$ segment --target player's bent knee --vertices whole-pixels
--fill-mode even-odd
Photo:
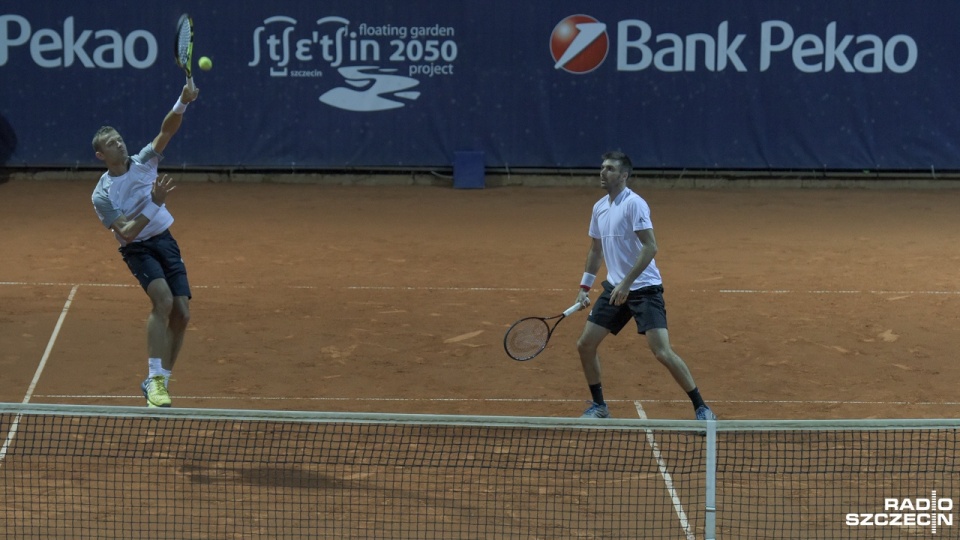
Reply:
[[[185,311],[175,310],[170,314],[170,326],[175,328],[179,330],[183,330],[188,326],[190,319],[190,315],[189,311],[183,312]]]
[[[153,303],[153,312],[166,318],[170,317],[173,311],[173,299],[168,295],[152,295],[151,299]]]
[[[658,361],[665,365],[669,365],[683,363],[679,356],[674,353],[670,348],[659,348],[652,351]]]
[[[578,352],[582,355],[584,354],[589,355],[596,353],[598,347],[598,343],[594,340],[585,338],[586,337],[580,337],[577,342],[577,348]]]
[[[190,319],[190,308],[188,299],[180,296],[171,297],[172,304],[171,319],[181,319],[187,321]]]
[[[149,285],[146,291],[154,306],[154,311],[161,314],[169,315],[173,309],[174,299],[169,287],[165,280],[159,278],[152,281]]]

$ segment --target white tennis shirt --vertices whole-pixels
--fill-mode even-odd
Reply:
[[[130,157],[130,166],[125,174],[115,177],[106,172],[101,177],[92,194],[94,208],[103,224],[109,228],[120,215],[125,215],[129,219],[135,219],[151,200],[151,193],[153,184],[158,175],[158,165],[163,156],[155,151],[151,142],[136,155]],[[164,204],[154,217],[138,235],[134,241],[141,241],[152,237],[168,229],[175,220]],[[121,246],[126,245],[126,241],[116,233],[114,234]]]
[[[648,204],[643,199],[629,188],[625,188],[611,204],[608,196],[604,196],[594,205],[589,229],[589,237],[601,240],[604,260],[608,272],[606,280],[615,286],[620,283],[638,260],[642,245],[635,232],[653,228]],[[662,284],[661,276],[653,259],[629,289],[634,290],[643,287]]]

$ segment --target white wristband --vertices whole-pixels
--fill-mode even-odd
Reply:
[[[595,274],[587,273],[589,272],[584,272],[581,282],[580,287],[586,290],[590,290],[594,283],[596,278]]]
[[[176,103],[173,107],[171,111],[177,114],[183,114],[186,109],[188,104],[182,102],[179,97]]]
[[[140,214],[145,217],[149,220],[153,220],[160,208],[155,202],[149,201],[144,209]]]

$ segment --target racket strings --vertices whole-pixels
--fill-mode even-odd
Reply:
[[[190,56],[192,41],[192,32],[189,20],[185,20],[180,23],[178,31],[177,50],[177,57],[180,64],[184,66],[187,65],[190,60]]]
[[[549,338],[550,330],[546,322],[541,319],[526,319],[515,324],[508,333],[505,340],[505,347],[509,355],[514,358],[520,360],[532,358],[544,349]]]
[[[181,29],[179,36],[178,47],[178,55],[181,63],[187,63],[190,43],[189,28],[185,27]]]

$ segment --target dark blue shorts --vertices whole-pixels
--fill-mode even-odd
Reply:
[[[145,291],[153,280],[162,278],[166,280],[173,296],[184,296],[191,299],[191,294],[185,266],[177,243],[168,230],[162,233],[143,241],[133,242],[119,248],[121,254],[128,267],[139,282]]]
[[[610,303],[610,297],[613,287],[608,281],[602,281],[603,292],[596,301],[588,317],[588,321],[607,329],[616,336],[632,317],[636,321],[638,333],[643,334],[649,329],[667,328],[667,320],[662,286],[648,286],[630,292],[627,301],[619,306],[615,306]]]

